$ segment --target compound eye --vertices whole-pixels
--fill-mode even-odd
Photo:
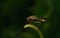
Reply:
[[[35,16],[29,16],[28,18],[27,16],[27,21],[32,21],[38,18]]]

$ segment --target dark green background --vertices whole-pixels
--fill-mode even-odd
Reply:
[[[0,31],[1,29],[0,34],[0,38],[39,38],[39,36],[37,32],[33,29],[27,28],[29,29],[25,29],[22,27],[26,24],[27,24],[26,18],[29,16],[34,15],[40,17],[45,17],[45,15],[47,19],[48,17],[48,22],[44,24],[40,24],[36,26],[39,28],[40,28],[43,34],[44,38],[60,38],[60,0],[56,1],[57,0],[0,0]],[[48,12],[51,7],[53,10],[49,12]]]

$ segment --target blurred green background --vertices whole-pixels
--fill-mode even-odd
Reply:
[[[38,17],[44,17],[48,18],[48,22],[44,24],[40,24],[36,25],[40,30],[41,28],[42,33],[44,37],[45,38],[60,38],[60,1],[58,0],[59,1],[53,0],[0,0],[0,31],[1,29],[0,34],[0,38],[40,38],[38,33],[33,29],[30,28],[26,29],[23,28],[24,25],[27,24],[26,18],[29,16],[34,15]]]

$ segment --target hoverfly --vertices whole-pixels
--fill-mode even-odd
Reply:
[[[45,18],[39,18],[36,16],[29,16],[28,18],[27,16],[27,21],[30,22],[36,21],[36,23],[40,23],[47,22],[47,19]]]

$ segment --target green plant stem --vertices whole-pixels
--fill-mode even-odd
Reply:
[[[43,16],[47,18],[50,17],[50,16],[52,13],[54,9],[54,7],[52,3],[52,0],[46,0],[46,2],[49,8],[47,12],[47,13]]]
[[[26,28],[30,27],[34,29],[39,33],[40,37],[41,38],[43,38],[43,34],[42,34],[40,29],[37,29],[39,28],[31,24],[28,24],[23,27]]]

